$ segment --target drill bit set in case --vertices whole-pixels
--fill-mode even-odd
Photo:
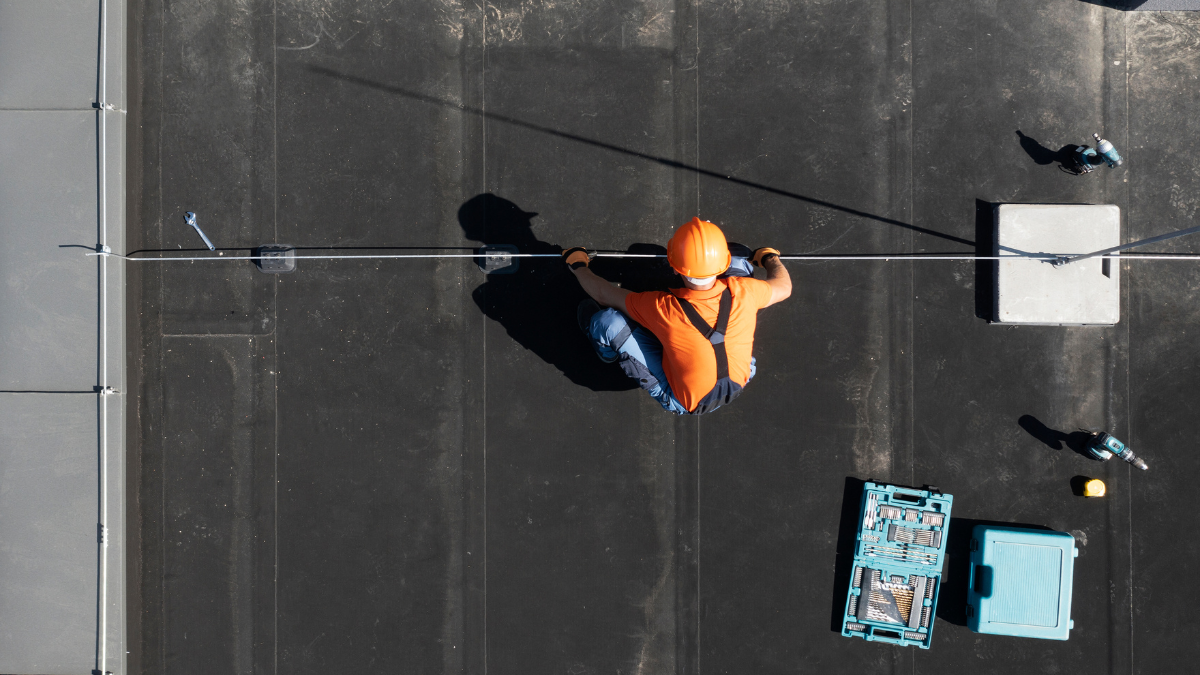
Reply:
[[[864,487],[851,581],[848,591],[841,635],[862,637],[868,640],[929,648],[941,578],[941,573],[953,497],[935,492],[867,482]]]

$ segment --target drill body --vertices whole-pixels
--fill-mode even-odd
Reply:
[[[1094,133],[1093,137],[1097,143],[1097,147],[1093,148],[1085,145],[1077,146],[1073,155],[1076,166],[1075,171],[1080,174],[1090,173],[1102,162],[1113,168],[1121,165],[1124,161],[1111,142],[1100,137],[1098,133]]]
[[[1110,168],[1114,168],[1122,164],[1123,160],[1111,142],[1100,137],[1098,133],[1094,133],[1093,136],[1097,143],[1097,151]]]
[[[1148,467],[1145,461],[1135,455],[1124,443],[1105,432],[1099,432],[1093,436],[1087,447],[1090,454],[1095,458],[1101,461],[1106,461],[1115,455],[1142,470],[1146,470]]]

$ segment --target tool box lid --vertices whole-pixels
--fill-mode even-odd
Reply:
[[[1048,639],[1067,640],[1073,624],[1070,618],[1074,559],[1078,554],[1073,537],[1068,533],[987,525],[980,525],[973,528],[970,561],[971,566],[968,593],[968,627],[975,632]]]

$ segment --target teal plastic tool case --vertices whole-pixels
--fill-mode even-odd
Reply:
[[[1073,625],[1071,613],[1074,558],[1078,556],[1073,536],[1062,532],[987,525],[977,525],[972,532],[967,607],[967,626],[974,632],[1047,639],[1067,640]]]
[[[953,496],[932,491],[866,482],[864,486],[851,582],[848,590],[841,635],[926,649],[930,647]]]

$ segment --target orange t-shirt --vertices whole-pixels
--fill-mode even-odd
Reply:
[[[766,282],[747,277],[730,277],[716,280],[712,288],[701,291],[683,288],[665,292],[656,291],[628,294],[625,301],[627,312],[632,319],[653,333],[663,344],[663,368],[674,397],[691,412],[717,382],[716,358],[712,345],[689,320],[673,294],[690,302],[708,325],[714,326],[718,317],[720,296],[727,286],[731,291],[732,305],[725,341],[730,380],[743,386],[748,382],[757,312],[771,301],[771,287]]]

